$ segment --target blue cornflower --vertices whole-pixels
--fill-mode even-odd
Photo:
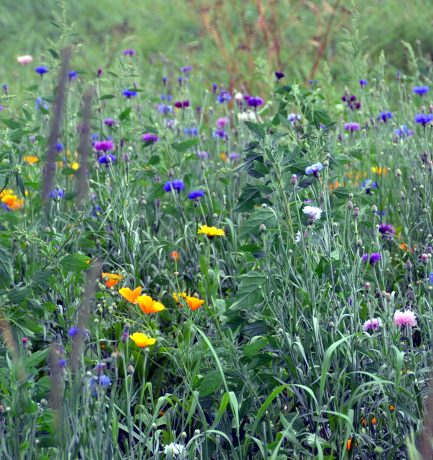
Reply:
[[[217,100],[219,104],[222,104],[231,100],[231,96],[229,92],[226,90],[222,90],[219,95],[218,94]]]
[[[433,272],[429,274],[429,282],[433,284]]]
[[[420,113],[415,115],[414,120],[417,123],[422,125],[423,126],[432,122],[433,120],[433,114],[430,114]]]
[[[323,169],[323,164],[319,162],[310,166],[306,167],[305,172],[307,175],[311,175],[312,174],[317,177],[319,171]]]
[[[56,151],[59,152],[63,151],[64,148],[62,143],[61,142],[57,142],[55,148],[56,146]]]
[[[366,179],[366,180],[361,182],[361,187],[366,193],[367,194],[371,194],[371,189],[373,188],[377,188],[377,184],[376,182],[371,180],[372,179]]]
[[[36,110],[40,110],[41,106],[42,106],[43,109],[48,110],[49,107],[47,103],[42,97],[38,97],[37,99],[36,97]]]
[[[7,95],[9,91],[9,88],[7,84],[3,84],[2,87],[4,94]]]
[[[163,187],[164,191],[169,192],[173,190],[179,192],[182,190],[184,190],[185,186],[184,182],[180,179],[176,179],[176,180],[166,182]]]
[[[395,136],[396,136],[399,138],[406,138],[412,136],[413,136],[414,132],[405,125],[401,125],[399,129],[398,127],[394,132]]]
[[[413,88],[413,93],[420,95],[423,95],[429,92],[429,87],[427,86],[417,86]]]
[[[89,384],[92,396],[95,397],[97,396],[97,388],[103,388],[104,390],[108,388],[108,387],[111,383],[111,381],[109,377],[105,375],[102,375],[98,376],[92,376],[89,382]]]
[[[76,79],[78,75],[79,74],[75,71],[70,71],[68,75],[70,81],[72,81]]]
[[[68,334],[71,338],[72,337],[76,336],[79,332],[79,331],[78,327],[74,326],[69,329]]]
[[[195,191],[191,191],[188,195],[188,198],[191,200],[197,200],[205,195],[205,192],[202,190],[193,190]]]
[[[47,73],[48,73],[48,68],[45,66],[39,66],[35,68],[35,72],[42,76],[43,75]]]
[[[60,199],[64,197],[64,193],[65,193],[63,189],[56,187],[56,188],[52,190],[49,194],[49,198],[50,197],[53,199]]]
[[[163,104],[159,104],[158,107],[158,111],[163,114],[166,115],[173,112],[173,110],[172,106]]]
[[[367,86],[368,82],[366,79],[361,79],[360,78],[359,83],[362,89],[363,88],[366,86]]]
[[[128,89],[126,89],[122,91],[122,95],[126,97],[128,99],[132,98],[137,96],[137,91]]]
[[[382,111],[378,117],[377,118],[380,122],[380,120],[385,123],[389,120],[393,118],[393,116],[391,112],[390,111],[386,112]]]
[[[61,359],[58,361],[58,365],[61,369],[62,368],[66,367],[67,363],[65,359]]]
[[[198,129],[195,127],[191,128],[184,128],[184,133],[188,136],[198,136]]]
[[[212,83],[212,91],[215,95],[217,90],[218,89],[218,85],[216,83]]]
[[[107,154],[100,156],[98,159],[98,163],[100,164],[104,164],[108,166],[115,162],[116,160],[116,156],[112,154]]]

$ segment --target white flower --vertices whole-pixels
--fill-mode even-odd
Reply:
[[[186,450],[184,445],[177,443],[170,443],[170,444],[164,447],[164,453],[166,454],[170,453],[176,458],[183,458],[186,452],[184,451]]]
[[[33,57],[30,55],[21,55],[23,56],[18,56],[17,59],[18,63],[25,65],[30,63],[33,61]]]
[[[303,209],[303,213],[307,215],[311,220],[313,222],[320,219],[322,211],[320,208],[312,206],[305,206]]]
[[[236,101],[240,102],[241,101],[243,100],[243,94],[239,92],[237,92],[234,97]]]
[[[300,231],[299,230],[296,234],[295,239],[295,243],[299,243],[302,239],[302,235]]]
[[[238,113],[238,117],[239,121],[258,121],[258,118],[255,112],[249,110],[244,112]]]

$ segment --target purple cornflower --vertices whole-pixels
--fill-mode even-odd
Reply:
[[[213,134],[211,135],[215,138],[228,139],[228,136],[226,132],[222,129],[216,129],[218,130],[214,130]]]
[[[235,161],[239,159],[240,158],[240,154],[236,152],[233,152],[229,154],[229,159],[233,161]]]
[[[58,362],[58,366],[61,368],[65,368],[67,364],[66,360],[64,359],[59,359]]]
[[[217,90],[218,89],[218,85],[216,83],[212,83],[212,91],[215,95]]]
[[[182,101],[176,101],[174,104],[175,107],[179,109],[183,109],[188,107],[190,106],[190,102],[189,100],[186,100]]]
[[[137,52],[133,49],[126,49],[123,51],[123,55],[128,56],[134,56],[136,53]]]
[[[196,155],[197,155],[197,157],[203,160],[210,158],[209,157],[209,153],[205,151],[198,151]]]
[[[75,71],[70,71],[68,75],[69,80],[72,81],[76,79],[77,79],[78,75],[79,74]]]
[[[352,132],[359,131],[360,129],[360,124],[356,122],[349,122],[344,124],[344,129],[347,131]]]
[[[159,138],[156,134],[148,132],[148,133],[143,134],[142,139],[145,142],[152,143],[152,144],[157,142],[159,139]]]
[[[115,162],[116,160],[116,156],[112,154],[104,154],[98,158],[98,162],[99,164],[103,164],[108,166]]]
[[[261,97],[256,97],[248,96],[247,103],[249,106],[255,108],[255,109],[260,106],[263,105],[264,101]]]
[[[278,81],[286,76],[285,75],[283,72],[279,71],[275,71],[274,73],[277,80]]]
[[[185,74],[187,74],[192,70],[192,66],[190,65],[186,66],[184,66],[180,67],[181,72]]]
[[[310,166],[306,167],[305,172],[307,175],[311,175],[312,174],[316,177],[318,177],[318,172],[323,169],[323,164],[319,162]]]
[[[413,88],[413,93],[420,95],[423,95],[429,92],[429,87],[427,86],[417,86]]]
[[[115,125],[115,120],[111,118],[105,118],[104,120],[104,124],[107,126],[112,127]]]
[[[220,93],[217,98],[217,100],[219,104],[222,104],[231,100],[231,96],[229,92],[228,91],[223,89]]]
[[[102,151],[106,152],[114,149],[114,144],[112,140],[105,140],[101,141],[97,141],[94,143],[94,147],[96,151]]]
[[[377,118],[377,120],[381,121],[385,123],[389,120],[393,118],[393,116],[391,112],[389,111],[386,112],[384,111],[383,110]]]
[[[175,180],[166,182],[163,187],[164,191],[169,192],[173,190],[177,191],[178,193],[185,188],[185,185],[183,181],[179,179],[177,179]]]
[[[432,285],[433,284],[433,272],[429,274],[429,281]]]
[[[382,326],[382,322],[380,318],[372,318],[374,319],[370,319],[364,322],[363,326],[363,330],[366,332],[373,331],[371,332],[376,332]]]
[[[197,200],[205,195],[205,192],[202,190],[193,190],[195,191],[191,191],[188,195],[188,198],[191,200]]]
[[[60,188],[56,187],[56,188],[52,190],[49,194],[49,197],[53,199],[60,199],[64,197],[64,190]]]
[[[225,126],[229,124],[229,119],[226,117],[222,117],[217,119],[216,124],[217,128],[223,129]]]
[[[395,227],[391,224],[380,224],[379,227],[379,231],[383,236],[384,237],[392,238],[392,237],[395,233]]]
[[[433,114],[430,114],[420,113],[415,115],[414,120],[416,123],[420,124],[424,127],[433,121]]]
[[[371,254],[369,260],[370,265],[374,266],[377,263],[381,260],[381,254],[376,252],[375,252]]]
[[[130,99],[137,96],[137,91],[129,89],[126,89],[122,91],[122,95],[126,97],[128,99]]]
[[[361,88],[363,88],[367,86],[368,82],[366,79],[360,79],[359,82]]]
[[[39,66],[35,68],[35,72],[42,76],[43,75],[47,73],[48,73],[48,67],[44,66]]]
[[[79,331],[78,327],[74,326],[72,327],[68,330],[68,333],[69,337],[76,337],[74,336],[78,335]]]
[[[7,95],[9,91],[9,88],[7,84],[3,84],[2,87],[4,94]]]

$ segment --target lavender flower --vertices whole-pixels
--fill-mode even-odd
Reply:
[[[112,118],[105,118],[104,121],[103,121],[106,126],[113,127],[115,124],[115,120]]]

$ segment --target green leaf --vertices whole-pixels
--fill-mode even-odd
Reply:
[[[200,385],[200,397],[204,397],[208,396],[218,390],[223,384],[220,372],[217,370],[212,371],[205,375]]]
[[[75,254],[70,254],[64,257],[61,262],[62,267],[67,271],[73,272],[77,272],[82,271],[89,268],[89,264],[90,258],[82,254],[74,253]]]
[[[246,184],[238,200],[237,207],[233,210],[236,212],[243,212],[252,210],[256,205],[265,203],[269,204],[269,200],[262,197],[262,194],[269,194],[273,191],[269,187],[262,185],[256,185]]]
[[[257,135],[260,139],[264,139],[266,134],[266,132],[263,126],[259,124],[247,121],[244,121],[245,125],[247,126],[250,131]]]
[[[244,238],[253,235],[258,235],[260,231],[260,227],[262,224],[266,227],[266,231],[276,227],[277,221],[277,217],[275,213],[271,208],[267,207],[265,208],[257,208],[250,216],[245,222],[241,229],[239,233],[239,238]]]
[[[129,118],[132,110],[132,107],[127,107],[119,116],[119,120],[121,121],[125,120]]]
[[[115,98],[115,96],[110,94],[107,94],[102,96],[98,99],[101,100],[106,100]]]
[[[266,279],[266,275],[253,271],[240,276],[240,286],[235,303],[230,308],[231,311],[242,310],[251,310],[255,305],[263,300],[262,287]]]
[[[0,246],[0,286],[4,287],[9,285],[13,280],[12,256],[9,250],[2,246]]]
[[[181,153],[183,153],[198,144],[198,139],[191,139],[178,143],[173,143],[172,146],[175,150]]]
[[[250,358],[256,356],[268,343],[268,339],[265,337],[256,337],[252,339],[252,340],[249,344],[245,345],[243,352],[244,356],[248,358]]]

